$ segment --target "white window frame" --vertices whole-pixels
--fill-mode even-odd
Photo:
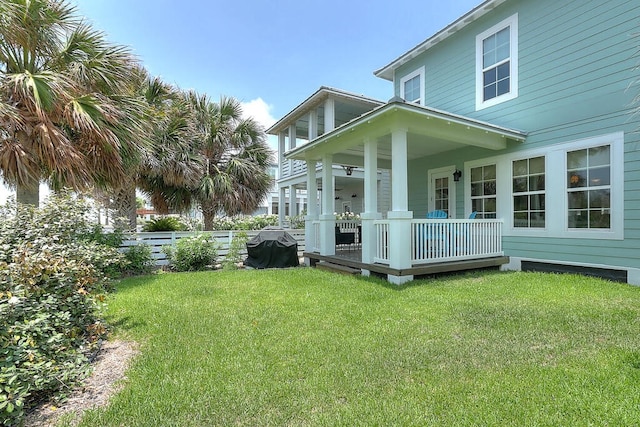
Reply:
[[[404,99],[410,103],[419,103],[419,105],[425,105],[425,67],[423,66],[406,75],[400,79],[400,97]],[[405,99],[405,83],[410,80],[418,76],[419,76],[420,86],[420,95],[419,99],[409,100]]]
[[[547,237],[581,239],[624,240],[624,132],[620,131],[608,134],[546,146],[540,148],[466,162],[464,166],[464,195],[465,211],[470,214],[471,208],[470,179],[471,168],[496,164],[497,217],[504,220],[504,236],[515,236]],[[568,229],[568,200],[566,184],[567,174],[567,153],[580,149],[609,145],[611,149],[611,229]],[[522,228],[513,226],[513,214],[512,161],[545,155],[546,228]]]
[[[493,106],[518,97],[518,14],[516,13],[485,31],[476,36],[476,111]],[[487,38],[506,28],[510,28],[510,91],[506,93],[488,100],[484,101],[483,58],[483,41]]]

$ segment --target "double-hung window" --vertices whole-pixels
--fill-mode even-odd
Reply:
[[[419,104],[420,105],[424,105],[424,89],[425,84],[424,67],[422,67],[400,79],[400,95],[406,102]]]
[[[512,161],[512,184],[513,206],[513,226],[517,228],[544,228],[546,216],[545,189],[545,156],[541,156],[532,158]]]
[[[567,152],[567,185],[568,207],[568,229],[611,229],[611,149],[608,145]]]
[[[518,15],[515,14],[476,37],[476,109],[482,109],[517,97],[518,89]]]
[[[477,212],[477,218],[497,218],[497,183],[496,164],[483,166],[471,168],[471,198],[472,210]]]

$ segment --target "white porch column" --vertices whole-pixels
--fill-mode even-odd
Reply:
[[[285,220],[285,214],[286,216],[285,210],[286,192],[285,194],[286,187],[280,187],[279,189],[278,206],[278,218],[279,226],[282,228]]]
[[[295,186],[290,184],[289,189],[289,216],[290,218],[297,215],[297,191]]]
[[[334,197],[334,180],[332,172],[332,154],[327,154],[322,157],[322,213],[319,217],[321,238],[320,255],[335,255],[335,234]]]
[[[316,162],[314,161],[307,160],[306,164],[307,170],[307,214],[305,217],[305,252],[313,252],[316,245],[316,241],[315,228],[313,222],[318,220],[318,212],[317,205],[318,189],[316,175]],[[305,257],[305,263],[308,267],[310,264],[310,259]]]
[[[309,117],[308,140],[311,141],[318,137],[318,114],[317,109],[314,109],[310,111],[309,116]]]
[[[392,211],[388,212],[390,238],[389,239],[389,260],[391,268],[404,269],[411,267],[411,221],[414,213],[408,210],[408,191],[407,187],[408,181],[408,162],[407,129],[395,129],[392,133]],[[400,276],[388,275],[388,280],[393,283],[400,284],[413,280],[413,275],[404,275]]]
[[[331,98],[326,98],[324,105],[324,133],[327,133],[335,129],[335,101]]]
[[[377,192],[377,141],[373,140],[365,139],[364,144],[364,203],[365,201],[364,211],[361,215],[362,221],[362,262],[366,264],[372,264],[374,260],[377,239],[374,221],[383,217],[378,211]],[[367,270],[363,270],[362,273],[367,276],[371,273]]]
[[[283,170],[283,166],[285,161],[284,158],[284,154],[286,151],[286,147],[285,143],[286,137],[286,132],[279,132],[278,137],[278,157],[279,171],[278,175],[280,179],[284,177]]]

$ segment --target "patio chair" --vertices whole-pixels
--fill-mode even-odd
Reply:
[[[442,210],[434,210],[429,212],[428,212],[426,216],[427,219],[444,219],[448,218],[448,213]]]
[[[339,226],[335,225],[335,243],[336,247],[340,245],[349,245],[349,250],[352,244],[355,244],[355,232],[342,232]]]

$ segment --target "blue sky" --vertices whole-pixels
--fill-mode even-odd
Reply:
[[[373,71],[389,63],[482,2],[482,0],[368,0],[275,0],[270,1],[246,0],[227,1],[217,0],[70,0],[93,25],[107,34],[110,41],[130,46],[150,73],[184,89],[193,89],[210,95],[215,101],[222,95],[233,96],[244,103],[246,111],[267,126],[283,116],[323,85],[339,88],[386,101],[392,96],[392,83],[374,76]]]

